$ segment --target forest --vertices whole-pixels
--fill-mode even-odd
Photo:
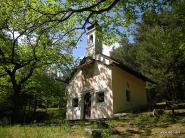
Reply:
[[[103,41],[109,46],[118,41],[121,46],[113,50],[112,57],[147,76],[154,83],[147,83],[147,91],[149,99],[153,102],[159,102],[167,100],[181,101],[185,101],[185,5],[184,0],[96,0],[89,1],[81,0],[40,0],[19,0],[15,1],[11,0],[1,0],[0,3],[0,94],[0,124],[30,123],[35,121],[41,122],[48,118],[47,113],[50,108],[56,108],[60,110],[60,114],[63,119],[65,118],[66,98],[66,87],[71,74],[80,61],[73,57],[73,49],[77,47],[78,43],[82,40],[82,36],[87,32],[86,28],[96,20],[102,28]],[[129,40],[132,36],[133,40]]]
[[[142,16],[142,21],[138,23],[135,32],[131,32],[134,37],[134,42],[130,44],[128,38],[124,38],[120,42],[121,46],[113,51],[112,56],[116,59],[134,69],[137,70],[151,79],[154,82],[147,85],[147,90],[150,94],[150,100],[155,102],[163,100],[180,100],[180,101],[185,99],[185,70],[185,66],[184,35],[184,22],[185,12],[183,11],[184,7],[184,2],[179,1],[171,6],[171,8],[167,7],[167,8],[159,12],[154,9],[150,11],[146,11]]]

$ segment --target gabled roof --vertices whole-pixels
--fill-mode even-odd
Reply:
[[[114,65],[127,72],[142,80],[147,81],[153,83],[155,82],[151,80],[150,79],[143,75],[139,72],[131,68],[125,64],[122,63],[118,61],[111,57],[101,54],[98,55],[100,55],[111,61],[110,65]],[[76,69],[72,72],[71,76],[68,81],[69,82],[72,78],[73,76],[79,68],[82,68],[89,65],[94,64],[95,61],[103,62],[102,61],[94,59],[91,57],[84,57],[80,62],[80,63]]]
[[[117,66],[121,69],[137,77],[138,78],[143,80],[146,81],[153,83],[155,82],[151,80],[150,79],[143,75],[139,72],[131,68],[127,65],[122,63],[111,57],[107,56],[103,54],[100,54],[106,58],[111,60],[113,62],[111,63]]]
[[[95,59],[94,59],[90,57],[84,57],[80,62],[78,66],[74,69],[70,76],[66,81],[68,84],[69,82],[72,78],[79,68],[82,68],[87,65],[92,64],[95,62]]]

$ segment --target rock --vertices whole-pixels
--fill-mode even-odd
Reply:
[[[85,129],[85,133],[89,136],[90,136],[94,138],[101,137],[101,133],[102,133],[100,129]]]
[[[75,129],[79,127],[75,125],[70,128]]]
[[[128,114],[124,113],[116,113],[118,114],[114,114],[113,113],[112,118],[116,118],[120,119],[122,117],[126,116]]]
[[[153,112],[153,116],[157,116],[158,117],[164,113],[164,109],[154,109]]]

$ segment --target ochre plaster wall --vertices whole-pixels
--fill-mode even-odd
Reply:
[[[113,67],[112,65],[112,81],[113,99],[113,111],[114,113],[118,113],[131,110],[138,108],[140,108],[147,105],[147,99],[145,89],[145,82],[142,80],[132,75],[125,71],[114,65]],[[126,100],[126,90],[127,88],[130,92],[130,100],[128,103]]]

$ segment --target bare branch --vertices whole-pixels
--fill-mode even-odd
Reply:
[[[91,5],[92,6],[82,8],[80,9],[76,9],[66,8],[66,10],[61,10],[56,13],[46,13],[42,11],[35,9],[32,7],[30,6],[32,5],[27,5],[29,8],[35,11],[41,13],[39,14],[47,15],[51,15],[55,16],[62,13],[75,12],[92,11],[90,10],[96,7],[106,1],[107,0],[102,0],[98,1],[98,2]]]
[[[28,73],[19,81],[19,85],[23,84],[25,82],[31,77],[33,73],[35,68],[36,62],[34,62],[31,66],[31,67]]]

